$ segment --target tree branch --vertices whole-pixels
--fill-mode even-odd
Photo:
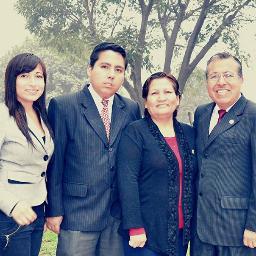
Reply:
[[[97,33],[96,34],[96,29],[94,17],[94,9],[96,5],[96,0],[90,0],[91,8],[90,10],[90,8],[88,0],[84,0],[83,4],[86,11],[87,17],[88,17],[89,25],[89,30],[92,37],[95,37]]]
[[[184,57],[182,65],[180,71],[179,76],[179,80],[183,86],[187,79],[190,75],[196,66],[214,44],[218,41],[221,36],[224,29],[232,24],[236,17],[239,12],[252,0],[247,0],[242,4],[241,4],[234,10],[232,9],[233,13],[231,15],[229,10],[229,12],[228,12],[224,15],[222,23],[219,25],[215,31],[210,37],[208,41],[196,56],[193,61],[189,64],[189,59]],[[194,44],[195,46],[195,41]],[[193,48],[194,50],[194,45]]]
[[[166,17],[168,16],[162,17],[161,16],[161,12],[160,8],[157,8],[159,21],[161,26],[162,31],[166,42],[166,46],[165,53],[166,51],[165,57],[164,68],[164,72],[169,73],[170,73],[171,69],[170,67],[174,52],[175,44],[178,37],[178,34],[180,30],[181,24],[184,19],[184,16],[186,11],[187,5],[183,4],[182,4],[180,0],[178,4],[179,6],[179,11],[174,22],[173,28],[170,36],[168,32],[167,24],[171,21]],[[166,5],[166,9],[168,8]]]
[[[141,87],[141,69],[143,61],[143,54],[145,46],[145,40],[148,22],[149,15],[152,9],[154,2],[154,0],[149,0],[148,5],[145,5],[144,1],[143,0],[139,0],[139,1],[141,8],[141,13],[142,17],[140,29],[138,37],[137,46],[138,52],[134,65],[134,73],[133,75],[135,76],[136,84],[139,87]],[[139,90],[139,95],[141,95],[141,93]]]
[[[138,1],[142,12],[143,14],[146,4],[145,6],[145,2],[142,0],[140,0]]]
[[[137,101],[138,100],[138,96],[134,90],[134,89],[131,84],[130,84],[126,78],[125,78],[123,86],[124,86],[124,87],[127,91],[131,97],[133,99]]]
[[[181,66],[181,67],[178,80],[181,81],[181,85],[184,86],[184,82],[183,84],[182,81],[181,77],[183,78],[188,72],[188,67],[191,56],[196,44],[197,39],[200,31],[202,27],[207,14],[207,11],[209,7],[209,1],[211,0],[204,0],[201,11],[195,26],[193,31],[188,41],[187,47],[185,52]]]
[[[114,22],[110,35],[110,37],[113,37],[114,31],[119,21],[121,20],[124,10],[126,6],[127,0],[125,0],[125,1],[122,8],[120,13],[119,15]],[[116,13],[117,13],[118,8],[117,6],[115,14]]]

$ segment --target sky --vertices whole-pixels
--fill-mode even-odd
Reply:
[[[18,14],[14,7],[16,0],[1,0],[0,9],[0,30],[1,34],[0,47],[0,58],[3,56],[15,46],[21,45],[30,34],[25,28],[25,20],[22,16]],[[256,69],[256,24],[251,24],[240,31],[240,41],[241,49],[247,52],[251,55],[249,62],[249,68],[245,65],[243,66],[244,72],[244,85],[243,92],[246,97],[256,102],[256,83],[255,85]],[[200,67],[204,69],[207,61],[215,52],[226,50],[224,46],[220,44],[209,51],[205,57],[199,64]]]
[[[24,41],[30,34],[29,33],[25,28],[25,20],[22,16],[18,15],[14,7],[16,0],[1,0],[0,9],[0,29],[1,33],[0,48],[0,57],[1,57],[6,53],[13,47],[17,45],[21,45]]]

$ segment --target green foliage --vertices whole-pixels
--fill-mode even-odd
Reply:
[[[190,123],[193,119],[193,114],[197,106],[203,104],[210,102],[211,100],[208,95],[206,86],[205,73],[202,69],[195,69],[188,81],[185,89],[182,96],[181,101],[181,102],[178,113],[178,119],[186,123]]]
[[[78,58],[74,60],[72,57],[61,54],[51,48],[47,48],[42,46],[37,40],[30,39],[26,41],[22,46],[14,48],[13,50],[0,59],[0,66],[4,67],[1,71],[0,76],[0,80],[3,86],[1,88],[0,95],[3,100],[4,82],[4,76],[5,68],[12,57],[19,53],[26,52],[30,52],[35,54],[42,58],[46,65],[47,71],[47,95],[49,99],[57,95],[65,94],[78,89],[82,87],[85,82],[86,74],[86,69],[87,65],[84,59],[79,60]]]
[[[86,49],[86,45],[90,45],[91,48],[100,41],[113,41],[120,43],[128,48],[137,49],[137,41],[139,30],[139,24],[133,21],[135,14],[139,12],[138,4],[129,5],[125,5],[126,1],[100,0],[95,2],[95,8],[92,10],[92,1],[88,1],[89,3],[90,18],[87,10],[85,6],[85,1],[81,0],[43,1],[35,5],[33,0],[23,0],[17,2],[17,11],[26,18],[29,31],[40,37],[42,42],[47,46],[53,47],[63,54],[71,54],[77,56],[81,56]],[[120,15],[122,8],[126,8],[126,12]],[[117,15],[121,16],[119,21]]]
[[[242,58],[246,58],[248,55],[240,51],[236,35],[239,29],[255,19],[256,1],[252,0],[194,0],[188,1],[170,0],[143,0],[139,1],[131,0],[71,0],[39,1],[35,4],[34,0],[17,0],[16,10],[26,18],[27,29],[41,39],[41,43],[57,50],[57,52],[75,60],[86,59],[85,53],[91,50],[94,45],[102,41],[113,41],[124,46],[129,53],[128,57],[130,65],[129,70],[130,79],[126,86],[134,98],[136,93],[141,91],[141,76],[142,70],[150,72],[159,64],[152,59],[153,53],[157,51],[163,60],[161,68],[168,72],[175,69],[175,66],[180,66],[178,77],[182,90],[185,86],[189,77],[200,61],[210,49],[214,45],[221,41],[228,46],[231,52]],[[136,99],[142,104],[139,94]]]

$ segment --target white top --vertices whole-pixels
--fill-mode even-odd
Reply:
[[[42,138],[42,132],[38,130],[32,120],[27,116],[29,129],[34,133],[29,133],[35,146],[35,147],[28,143],[25,137],[19,129],[13,117],[10,117],[8,109],[5,104],[0,103],[0,117],[1,121],[0,130],[0,210],[9,215],[13,207],[22,199],[32,206],[40,205],[42,203],[46,200],[46,193],[45,174],[47,167],[47,165],[53,152],[54,146],[52,138],[51,138],[48,130],[42,119],[41,120],[42,127],[45,132],[45,143]],[[10,183],[10,179],[16,182],[20,182],[22,184],[16,184]],[[46,159],[45,155],[48,155],[48,159]]]

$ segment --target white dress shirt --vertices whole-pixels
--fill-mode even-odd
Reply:
[[[99,114],[101,114],[103,108],[102,99],[97,93],[94,89],[92,85],[91,84],[88,88],[95,103],[98,110]],[[109,99],[108,106],[108,112],[110,120],[111,120],[112,113],[112,109],[114,97],[114,95],[107,99],[108,101]]]
[[[209,130],[209,134],[211,133],[214,127],[215,127],[218,122],[219,114],[218,112],[221,108],[216,104],[213,110],[210,122]],[[240,96],[237,100],[233,105],[226,109],[226,113],[227,112],[236,104],[236,102],[240,99],[241,95]]]

